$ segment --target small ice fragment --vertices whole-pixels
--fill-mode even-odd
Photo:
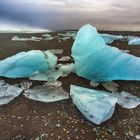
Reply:
[[[0,81],[0,105],[6,104],[13,100],[15,97],[19,96],[19,95],[22,91],[22,89],[18,87],[11,85],[8,84],[3,81]]]
[[[20,84],[22,89],[25,90],[29,89],[32,85],[32,82],[30,81],[25,81],[21,83]]]
[[[140,98],[137,97],[127,92],[123,91],[121,93],[115,92],[112,93],[112,96],[117,97],[117,103],[124,108],[131,109],[137,107],[140,103]]]
[[[113,92],[117,91],[119,86],[117,83],[113,82],[105,82],[101,84],[103,85],[102,86],[107,90]]]
[[[135,39],[131,39],[128,43],[130,45],[140,45],[140,38],[133,38]]]
[[[40,73],[34,74],[30,77],[28,78],[31,80],[45,81],[49,81],[52,80],[56,81],[57,79],[63,75],[63,72],[59,70],[49,70],[48,72],[44,73]]]
[[[109,119],[112,115],[114,111],[117,100],[117,98],[109,95],[112,93],[101,91],[95,90],[86,88],[73,85],[71,85],[70,90],[70,95],[72,98],[73,102],[84,116],[89,120],[94,123],[99,125],[100,124],[105,121]]]
[[[104,40],[106,44],[111,44],[113,41],[123,39],[123,36],[119,35],[105,34],[100,34],[100,35]]]
[[[46,86],[35,86],[34,88],[27,90],[26,91],[24,94],[24,96],[30,99],[37,101],[46,102],[44,103],[50,102],[54,102],[68,99],[69,98],[69,94],[65,91],[64,90],[62,87],[56,88],[49,88]]]
[[[42,36],[46,38],[43,40],[53,40],[55,38],[53,37],[49,34],[43,34]]]
[[[120,50],[125,53],[129,53],[131,51],[127,50]]]
[[[71,57],[67,56],[63,56],[59,59],[57,60],[60,61],[70,61],[71,59]]]
[[[21,52],[13,56],[12,56],[0,61],[0,76],[11,78],[16,78],[29,77],[35,73],[44,73],[51,69],[55,67],[57,62],[57,57],[50,52],[48,51],[33,50],[31,51],[25,52]]]
[[[63,52],[63,50],[61,49],[49,49],[50,52],[54,54],[62,54]]]
[[[69,63],[71,64],[62,64],[58,65],[58,69],[63,72],[63,76],[67,76],[68,75],[72,72],[75,73],[75,64],[73,63]]]
[[[138,134],[135,136],[137,140],[140,140],[140,134]]]
[[[14,36],[12,39],[12,41],[39,41],[43,39],[41,38],[36,37],[26,38],[19,38],[18,36]]]
[[[90,81],[90,86],[95,87],[96,87],[100,84],[98,82]]]
[[[69,40],[71,37],[67,36],[65,37],[63,37],[62,40],[65,41]]]
[[[49,89],[53,88],[57,88],[62,86],[62,82],[60,81],[48,81],[50,82],[45,82],[43,86],[47,86]]]

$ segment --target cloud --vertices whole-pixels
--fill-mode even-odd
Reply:
[[[82,25],[89,22],[90,23],[94,24],[98,27],[105,27],[109,28],[109,26],[111,26],[110,28],[120,26],[123,28],[127,23],[127,28],[131,25],[136,26],[137,24],[137,29],[140,22],[139,14],[140,12],[140,1],[138,0],[128,0],[124,1],[120,0],[79,0],[77,1],[71,0],[20,0],[0,0],[0,19],[6,20],[10,20],[13,22],[21,23],[26,24],[30,26],[35,26],[43,28],[56,29],[61,29],[78,28]]]

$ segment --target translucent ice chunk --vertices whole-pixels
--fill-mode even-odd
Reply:
[[[130,45],[140,45],[140,38],[133,38],[135,39],[131,39],[128,43]]]
[[[87,119],[96,124],[100,124],[105,121],[109,119],[112,115],[114,111],[117,100],[117,98],[116,97],[108,96],[112,93],[105,92],[103,91],[99,91],[90,89],[77,86],[71,85],[70,90],[70,94],[74,103],[80,111]]]
[[[35,73],[44,73],[52,68],[54,68],[57,62],[57,57],[50,52],[48,51],[42,52],[44,51],[37,50],[33,50],[31,51],[25,52],[21,52],[11,57],[9,57],[5,59],[0,61],[0,76],[8,77],[11,78],[15,78],[28,77]]]
[[[62,54],[63,52],[63,50],[61,49],[49,49],[50,52],[54,54]]]
[[[62,100],[65,100],[69,98],[69,94],[65,91],[64,91],[62,87],[56,88],[49,88],[45,86],[37,86],[32,89],[28,90],[26,90],[26,92],[24,93],[25,97],[26,97],[30,99],[38,101],[44,102],[48,103],[46,102],[54,102]]]
[[[53,40],[55,38],[49,34],[43,34],[42,36],[46,38],[43,40]]]
[[[12,39],[12,41],[39,41],[43,39],[41,38],[36,37],[26,38],[19,38],[18,36],[14,36]]]
[[[0,105],[6,104],[13,100],[15,97],[19,96],[19,95],[22,91],[22,89],[18,87],[11,85],[8,84],[3,81],[0,81]]]
[[[111,44],[113,41],[123,39],[123,36],[119,35],[115,35],[107,34],[100,34],[101,36],[104,40],[106,44]]]
[[[108,82],[102,83],[102,86],[109,91],[114,92],[118,90],[119,85],[117,83],[110,81],[112,82]]]
[[[77,34],[76,39],[72,47],[72,57],[74,58],[76,69],[76,73],[80,76],[93,81],[100,82],[118,80],[140,80],[140,58],[138,57],[133,56],[127,53],[124,53],[118,49],[117,48],[106,45],[103,38],[98,34],[96,28],[91,26],[92,25],[87,24],[81,28]]]
[[[24,82],[20,83],[22,89],[25,90],[29,89],[32,85],[32,82],[30,81],[22,81]]]
[[[100,84],[98,82],[90,81],[90,86],[95,87],[96,87]]]
[[[131,109],[137,107],[140,103],[140,98],[137,97],[127,92],[123,91],[120,93],[117,92],[112,94],[112,96],[117,97],[117,103],[124,108]]]
[[[30,77],[28,78],[31,80],[45,81],[50,81],[51,80],[55,81],[56,80],[63,75],[63,72],[59,70],[49,70],[48,72],[44,73],[40,73],[34,74]]]
[[[63,56],[59,59],[57,60],[60,61],[68,61],[72,59],[68,56]]]
[[[72,71],[74,74],[75,70],[75,64],[73,63],[69,63],[71,64],[62,64],[58,65],[58,69],[63,72],[63,76],[66,76],[69,75]]]

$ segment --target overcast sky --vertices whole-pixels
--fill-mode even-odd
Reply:
[[[22,0],[0,0],[0,28],[9,26],[10,24],[15,25],[20,25],[29,26],[35,28],[42,28],[54,30],[72,29],[76,29],[83,25],[83,24],[90,23],[95,26],[99,29],[111,29],[136,30],[140,30],[140,0],[76,0]]]

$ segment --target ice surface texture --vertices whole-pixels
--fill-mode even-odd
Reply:
[[[22,89],[18,87],[11,85],[8,84],[3,81],[0,81],[0,105],[6,104],[13,100],[13,99],[19,95],[22,91]]]
[[[48,102],[54,102],[68,99],[69,98],[69,94],[65,91],[64,91],[62,87],[59,87],[49,88],[49,86],[37,86],[32,89],[26,90],[26,93],[25,91],[24,96],[30,99],[43,102],[47,103]]]
[[[34,50],[26,52],[21,52],[11,57],[5,59],[1,61],[0,62],[0,76],[11,78],[17,78],[28,77],[35,73],[43,73],[54,67],[56,67],[55,66],[57,62],[57,57],[50,52],[48,51],[44,52],[39,50]]]
[[[100,82],[116,80],[140,80],[140,58],[138,57],[133,56],[123,52],[118,49],[117,48],[106,45],[103,38],[99,35],[95,27],[90,26],[92,25],[87,24],[81,28],[77,34],[76,39],[72,47],[72,56],[74,59],[76,66],[76,73],[80,76],[93,81]]]
[[[80,111],[87,119],[96,124],[100,124],[105,121],[109,119],[112,115],[114,111],[116,103],[117,103],[117,98],[109,95],[112,94],[104,91],[99,91],[90,89],[77,86],[71,85],[70,92],[70,94],[72,98],[74,103]]]

